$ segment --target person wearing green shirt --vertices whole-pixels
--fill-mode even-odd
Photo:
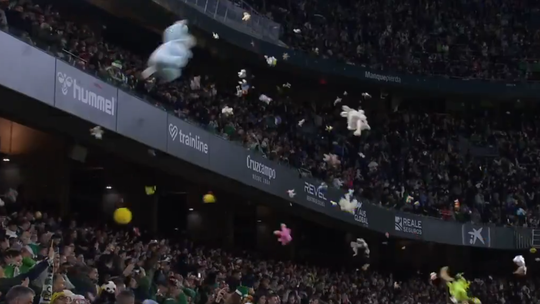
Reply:
[[[253,298],[250,296],[249,291],[250,293],[250,288],[245,286],[238,286],[236,290],[225,298],[225,304],[249,304],[253,303]]]
[[[17,276],[21,273],[20,270],[20,266],[21,268],[23,258],[20,251],[14,249],[10,249],[5,252],[4,257],[5,262],[7,265],[4,269],[4,274],[6,278],[12,278]]]
[[[29,271],[36,263],[37,262],[30,257],[26,256],[27,257],[23,257],[22,262],[20,269],[20,273],[25,273]]]
[[[192,289],[184,287],[179,284],[175,285],[171,284],[168,289],[168,297],[161,303],[164,304],[188,304],[188,297],[192,298],[193,299],[197,296],[196,292]]]
[[[154,284],[154,276],[155,270],[151,267],[147,273],[142,267],[134,270],[134,275],[130,278],[129,282],[129,286],[133,291],[137,300],[142,300],[146,299],[151,300],[156,300],[156,295],[158,292],[159,286],[156,284]]]

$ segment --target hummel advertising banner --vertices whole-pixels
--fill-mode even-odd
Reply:
[[[111,130],[116,130],[116,122],[118,99],[118,90],[114,87],[83,72],[57,59],[56,64],[56,71],[55,98],[54,103],[55,107],[74,115]]]
[[[398,237],[464,246],[504,249],[527,248],[532,239],[532,229],[488,226],[443,220],[385,208],[362,199],[355,201],[351,196],[349,200],[342,200],[349,197],[346,191],[325,184],[318,180],[302,176],[298,170],[282,165],[240,145],[208,132],[202,127],[183,120],[173,113],[168,113],[161,109],[67,64],[0,31],[0,43],[4,52],[0,59],[2,66],[0,70],[0,85],[95,124],[104,127],[183,161],[188,162],[262,191],[278,199],[307,208],[353,225]]]

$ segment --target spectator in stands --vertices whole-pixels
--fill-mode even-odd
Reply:
[[[130,290],[123,290],[118,294],[116,303],[121,304],[135,304],[135,298],[134,293]]]
[[[4,31],[8,31],[8,25],[7,18],[4,11],[9,5],[9,1],[7,0],[3,0],[1,1],[0,2],[0,30]]]
[[[28,304],[33,303],[35,295],[35,292],[31,289],[26,286],[19,285],[19,286],[12,287],[6,295],[6,299],[5,300],[7,304]]]
[[[336,59],[348,64],[365,66],[371,69],[415,74],[448,76],[471,79],[518,81],[532,76],[529,62],[534,63],[534,55],[538,50],[540,35],[538,25],[533,21],[538,15],[538,5],[530,3],[526,5],[520,2],[504,3],[504,16],[498,14],[500,6],[495,2],[486,3],[450,1],[439,1],[428,3],[402,1],[391,4],[369,0],[352,3],[346,1],[330,2],[321,0],[295,2],[293,6],[286,1],[276,2],[269,6],[261,5],[261,1],[247,1],[250,5],[262,10],[261,14],[271,15],[283,27],[284,33],[283,39],[290,47],[301,50],[313,56]],[[482,37],[478,41],[471,37]],[[481,28],[475,24],[485,24]]]
[[[111,82],[115,82],[118,86],[123,86],[127,85],[127,78],[124,74],[122,70],[122,65],[120,61],[116,60],[108,67],[105,70],[110,78],[109,81]]]

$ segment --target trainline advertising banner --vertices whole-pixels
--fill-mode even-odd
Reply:
[[[0,85],[85,120],[137,141],[153,149],[159,150],[183,161],[188,162],[262,191],[274,197],[324,214],[335,219],[392,236],[464,246],[503,249],[527,248],[534,240],[532,229],[488,226],[469,223],[458,223],[385,208],[366,201],[359,201],[354,210],[341,211],[338,202],[347,192],[331,187],[323,187],[321,181],[304,177],[296,170],[277,163],[236,143],[228,141],[155,106],[69,65],[0,31],[0,42],[4,55],[0,57]],[[295,190],[296,196],[289,197],[287,190]]]

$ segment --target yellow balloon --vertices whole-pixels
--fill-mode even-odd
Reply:
[[[212,194],[207,194],[203,196],[203,202],[206,203],[215,203],[216,201],[215,196]]]
[[[116,209],[113,216],[116,223],[123,225],[130,223],[132,219],[132,212],[127,208],[119,208],[117,209]]]

